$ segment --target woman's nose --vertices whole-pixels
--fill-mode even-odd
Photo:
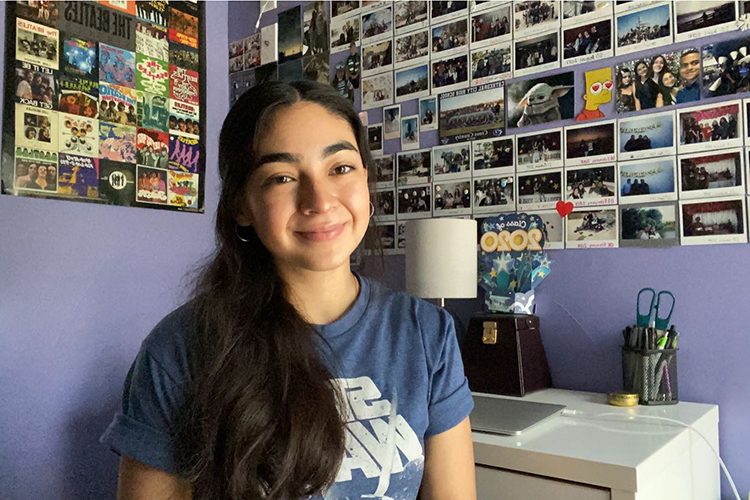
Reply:
[[[299,200],[299,205],[304,214],[319,213],[325,213],[336,207],[339,201],[331,183],[326,180],[312,179],[304,179],[300,181]]]

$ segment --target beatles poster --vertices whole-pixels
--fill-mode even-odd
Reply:
[[[205,105],[205,61],[204,6],[193,1],[103,1],[6,2],[5,87],[1,175],[2,194],[103,204],[196,212],[204,212],[205,152],[202,109]]]

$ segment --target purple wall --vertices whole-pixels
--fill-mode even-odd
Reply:
[[[183,275],[212,248],[218,179],[216,164],[219,129],[228,108],[227,77],[227,3],[211,1],[206,7],[207,87],[206,129],[207,165],[206,214],[195,214],[0,196],[0,496],[3,500],[114,499],[118,458],[97,442],[117,409],[125,376],[142,340],[158,320],[181,302],[185,291]],[[5,30],[5,8],[1,9],[0,30]]]
[[[750,245],[725,245],[651,249],[579,250],[550,251],[553,272],[538,290],[538,312],[555,387],[600,392],[622,389],[620,349],[622,328],[635,322],[634,310],[637,291],[646,286],[671,290],[678,299],[673,321],[682,334],[678,361],[680,400],[716,404],[720,407],[720,452],[743,498],[750,492],[750,391],[746,387],[750,374],[750,328],[743,312],[750,294]],[[259,10],[256,3],[232,2],[229,7],[229,40],[234,41],[252,34]],[[404,289],[404,256],[387,257],[387,270],[380,279],[394,289]],[[447,307],[466,325],[472,313],[481,310],[481,300],[447,301]],[[632,55],[574,67],[577,89],[584,89],[583,72],[631,59]],[[278,2],[278,10],[262,14],[261,27],[276,22],[277,12],[306,2]],[[420,148],[437,145],[437,130],[421,134]],[[418,99],[402,103],[402,115],[417,114]],[[384,153],[389,154],[400,150],[399,139],[384,141]],[[368,111],[370,124],[382,122],[382,108]],[[347,58],[345,52],[332,56],[331,67]],[[697,43],[686,42],[672,45],[668,50],[679,50]],[[611,104],[601,109],[609,118],[616,118]],[[735,32],[713,38],[719,41],[735,37]],[[732,493],[722,477],[724,496]],[[645,52],[649,56],[668,49],[662,48]],[[583,103],[577,102],[576,115]],[[354,105],[359,106],[359,92]],[[523,132],[535,130],[530,126]]]

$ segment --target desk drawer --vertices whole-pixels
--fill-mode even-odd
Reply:
[[[548,499],[563,500],[611,500],[610,490],[542,477],[533,475],[514,472],[508,470],[476,465],[477,495],[478,500],[544,500]]]

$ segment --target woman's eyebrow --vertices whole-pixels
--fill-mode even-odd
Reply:
[[[298,163],[301,161],[299,156],[291,153],[283,152],[274,152],[262,156],[257,163],[257,169],[269,163]],[[324,159],[333,155],[341,151],[351,151],[359,153],[358,149],[354,145],[347,141],[340,141],[326,147],[320,156]]]

